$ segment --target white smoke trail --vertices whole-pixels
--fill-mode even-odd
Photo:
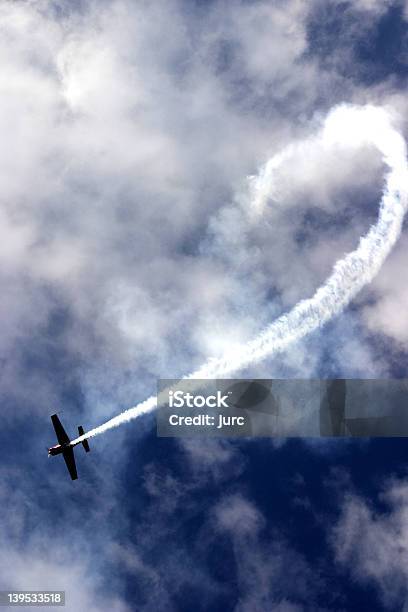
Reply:
[[[253,340],[243,345],[235,346],[221,358],[211,359],[185,378],[193,379],[219,378],[252,364],[269,355],[282,351],[293,343],[324,324],[334,316],[342,311],[360,290],[375,277],[400,234],[403,220],[408,201],[408,171],[405,139],[392,127],[389,114],[380,107],[340,105],[330,111],[317,138],[324,147],[344,145],[354,148],[371,143],[382,153],[384,163],[389,167],[380,204],[378,220],[360,240],[357,248],[335,264],[331,275],[311,298],[300,301],[291,311],[275,320]],[[261,212],[273,187],[274,171],[297,150],[301,150],[302,143],[290,145],[268,161],[254,181],[252,205],[253,211]],[[75,443],[97,435],[155,409],[157,405],[157,398],[153,396],[134,407],[127,410],[98,427],[75,439]]]

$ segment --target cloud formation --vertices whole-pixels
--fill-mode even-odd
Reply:
[[[350,248],[372,219],[381,185],[379,159],[369,151],[324,160],[317,152],[298,160],[296,176],[289,179],[284,166],[279,178],[282,206],[271,210],[261,227],[249,230],[233,200],[246,192],[245,176],[254,173],[261,162],[294,138],[305,134],[313,114],[322,112],[335,100],[326,98],[320,112],[317,102],[341,78],[351,101],[365,100],[369,92],[332,71],[323,71],[308,52],[308,10],[303,3],[212,4],[205,11],[194,5],[188,12],[182,3],[157,3],[149,7],[123,1],[103,4],[84,3],[75,10],[60,3],[2,3],[2,98],[1,263],[2,315],[6,332],[2,337],[0,351],[7,363],[3,391],[14,395],[24,370],[23,346],[35,342],[42,354],[41,339],[57,312],[59,328],[46,341],[80,365],[77,377],[89,406],[100,416],[110,413],[114,396],[122,406],[147,393],[158,374],[178,375],[209,356],[222,353],[228,343],[250,337],[260,325],[315,289],[337,257]],[[57,400],[58,388],[39,371],[32,383],[42,402]],[[373,101],[402,103],[391,90],[372,91]],[[359,202],[373,201],[372,209],[353,205],[357,194]],[[291,357],[295,370],[299,361],[295,350]]]
[[[408,516],[407,512],[408,488],[405,480],[395,480],[387,483],[380,497],[381,504],[384,509],[380,510],[365,499],[355,494],[346,495],[342,505],[341,515],[332,533],[337,562],[347,567],[354,579],[366,583],[373,584],[379,591],[386,607],[394,609],[394,605],[408,605],[407,588],[407,571],[405,562],[408,539]]]
[[[225,442],[183,442],[176,448],[154,445],[154,458],[137,455],[152,422],[147,418],[131,431],[131,443],[121,445],[127,434],[119,430],[99,444],[87,463],[78,460],[83,488],[79,498],[71,498],[62,463],[44,466],[43,454],[52,432],[44,427],[50,413],[61,409],[67,429],[79,420],[87,429],[152,393],[158,375],[178,376],[235,342],[243,341],[320,285],[338,257],[351,250],[376,217],[384,167],[373,150],[323,155],[317,148],[296,157],[296,176],[283,164],[278,175],[279,205],[268,206],[262,223],[248,229],[242,209],[247,191],[246,178],[289,142],[305,138],[332,106],[341,102],[387,106],[401,132],[407,135],[408,108],[401,55],[395,67],[381,59],[380,70],[372,71],[373,61],[357,56],[360,41],[374,40],[388,13],[387,2],[219,1],[205,3],[163,0],[152,3],[115,0],[105,2],[50,0],[19,2],[4,0],[0,5],[0,319],[0,390],[4,463],[11,472],[1,474],[2,487],[1,576],[9,585],[63,584],[75,598],[72,609],[127,611],[125,599],[145,610],[177,609],[177,595],[199,594],[204,609],[232,597],[216,555],[238,567],[240,611],[270,604],[277,610],[299,610],[311,594],[304,579],[314,580],[306,559],[279,533],[272,533],[270,516],[245,489],[244,467],[252,460],[235,445]],[[407,295],[394,282],[406,269],[405,235],[377,278],[347,313],[317,338],[309,338],[287,354],[262,364],[253,375],[314,376],[318,374],[392,376],[392,350],[407,351],[406,317]],[[243,510],[248,524],[232,533],[227,521]],[[371,515],[362,513],[361,524],[388,527],[374,509]],[[276,583],[290,565],[295,589]],[[118,578],[99,600],[100,577]],[[84,549],[83,521],[93,535],[91,549]],[[341,32],[337,40],[329,27],[315,31],[316,18]],[[128,501],[120,485],[122,477],[135,493]],[[394,44],[404,46],[403,18]],[[391,516],[397,519],[403,505],[392,502]],[[166,464],[182,456],[183,468]],[[323,5],[334,20],[323,18]],[[56,541],[66,553],[60,557]]]

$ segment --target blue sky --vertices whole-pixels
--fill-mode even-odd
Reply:
[[[342,102],[385,105],[398,129],[407,137],[408,4],[391,0],[231,2],[171,0],[153,2],[44,0],[23,3],[4,0],[0,4],[0,292],[1,340],[0,589],[66,589],[68,610],[112,611],[202,611],[408,610],[406,555],[408,536],[407,444],[402,440],[158,440],[152,414],[91,440],[91,454],[76,452],[80,480],[69,482],[62,460],[48,460],[45,448],[55,442],[49,416],[58,411],[69,434],[96,426],[155,392],[157,378],[177,378],[234,343],[245,341],[303,297],[309,297],[376,218],[385,170],[378,152],[367,147],[355,151],[311,149],[307,160],[295,152],[293,163],[283,164],[277,175],[278,199],[271,199],[260,223],[246,227],[247,178],[290,142],[311,136],[329,109]],[[407,227],[378,276],[340,316],[287,351],[239,373],[242,377],[301,377],[407,378]]]

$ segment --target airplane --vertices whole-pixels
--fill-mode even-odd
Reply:
[[[56,413],[50,417],[59,443],[58,445],[53,446],[48,449],[48,455],[51,456],[62,454],[69,472],[72,480],[76,480],[78,478],[73,448],[78,444],[82,444],[86,452],[90,451],[89,445],[86,439],[81,442],[72,443],[61,423]],[[78,426],[79,437],[80,436],[84,435],[84,430],[82,426]]]

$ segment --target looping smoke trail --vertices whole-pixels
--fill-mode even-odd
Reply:
[[[390,116],[380,107],[341,105],[330,111],[317,138],[324,147],[339,145],[355,148],[365,144],[372,144],[380,151],[388,168],[377,221],[360,240],[357,248],[335,264],[331,275],[310,299],[301,300],[292,310],[276,319],[253,340],[226,353],[222,358],[211,359],[194,372],[185,377],[201,379],[222,377],[258,361],[267,356],[284,350],[290,345],[323,325],[334,316],[342,311],[360,290],[375,277],[400,234],[403,220],[408,201],[408,171],[405,140],[391,125]],[[251,205],[254,211],[261,212],[273,187],[274,171],[298,149],[302,150],[302,142],[297,145],[291,144],[267,162],[253,182],[253,197]],[[136,406],[127,410],[75,440],[77,442],[97,435],[155,409],[157,405],[156,397],[152,396]]]

